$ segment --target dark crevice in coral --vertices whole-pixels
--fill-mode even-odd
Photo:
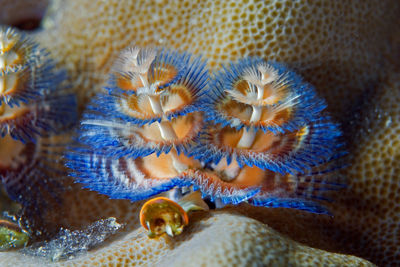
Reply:
[[[28,31],[30,31],[38,29],[40,27],[42,19],[42,17],[35,17],[37,18],[32,17],[30,18],[25,18],[21,20],[14,22],[11,26],[15,27],[21,30]]]
[[[47,12],[50,2],[49,0],[34,0],[36,1],[24,0],[13,1],[7,0],[0,0],[0,24],[14,27],[20,30],[25,31],[33,31],[41,28],[42,22]]]

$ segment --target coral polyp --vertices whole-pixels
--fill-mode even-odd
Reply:
[[[225,204],[238,204],[245,201],[254,205],[294,208],[317,213],[330,213],[316,200],[325,199],[322,193],[342,188],[334,175],[325,175],[334,168],[333,159],[341,155],[340,129],[323,111],[326,106],[324,101],[316,95],[314,88],[282,64],[266,62],[262,59],[248,58],[229,65],[210,79],[204,61],[187,53],[167,50],[131,47],[122,52],[111,72],[108,93],[99,94],[84,113],[77,143],[67,156],[72,175],[86,187],[114,198],[136,200],[144,199],[169,190],[200,191],[202,197],[216,202],[218,207]],[[181,231],[165,222],[166,213],[170,218],[172,206],[163,199],[145,204],[143,212],[147,214],[150,207],[166,207],[151,209],[151,216],[142,214],[142,218],[158,218],[159,226],[154,226],[154,221],[142,222],[152,237],[158,233],[176,233]]]

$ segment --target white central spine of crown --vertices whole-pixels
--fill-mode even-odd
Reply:
[[[255,137],[256,137],[256,129],[252,126],[248,129],[249,130],[245,129],[237,145],[238,148],[249,148],[253,145]],[[262,111],[262,107],[260,106],[252,105],[252,114],[250,119],[250,123],[256,122],[260,120],[261,119]],[[257,85],[257,100],[261,100],[263,98],[264,92],[264,87],[259,85]],[[250,87],[252,85],[248,82]],[[262,74],[262,79],[264,78]]]
[[[157,95],[148,95],[148,97],[152,110],[156,114],[161,115],[163,121],[157,123],[162,138],[166,141],[170,141],[177,140],[178,136],[172,126],[170,121],[166,120],[165,119],[160,97]],[[175,170],[179,173],[187,169],[189,167],[179,159],[175,148],[170,153],[173,163]],[[149,86],[147,81],[141,74],[140,76],[143,84]]]
[[[254,126],[250,126],[249,129],[244,129],[241,137],[236,147],[239,148],[246,149],[250,148],[253,144],[256,136],[257,131]],[[236,155],[234,155],[232,162],[224,171],[227,177],[232,180],[239,174],[240,168],[236,160]],[[264,97],[264,84],[272,81],[266,81],[264,73],[260,71],[261,73],[261,79],[260,77],[261,84],[256,84],[257,92],[257,99],[259,103]],[[252,112],[250,120],[250,123],[252,123],[260,121],[262,114],[262,106],[252,105]],[[254,85],[248,81],[247,82],[250,88]]]

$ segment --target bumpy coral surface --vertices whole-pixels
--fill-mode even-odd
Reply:
[[[40,34],[39,38],[69,69],[77,91],[83,96],[100,89],[115,56],[124,48],[132,44],[144,46],[150,44],[185,50],[197,54],[202,54],[210,59],[210,66],[217,67],[221,63],[250,55],[287,63],[299,70],[327,99],[331,110],[344,111],[362,94],[363,90],[377,81],[381,73],[385,54],[390,52],[387,42],[388,36],[393,30],[391,25],[396,17],[397,2],[389,0],[384,1],[370,0],[362,5],[359,1],[286,1],[156,1],[149,3],[145,1],[65,1],[51,17],[53,27]]]
[[[400,222],[398,183],[399,175],[399,110],[398,97],[400,78],[395,73],[399,73],[399,69],[386,67],[388,61],[396,62],[398,55],[398,26],[399,2],[395,0],[339,1],[200,1],[157,1],[149,3],[144,1],[70,1],[65,2],[48,17],[45,24],[47,28],[38,34],[38,38],[69,71],[71,82],[83,101],[102,88],[115,56],[124,48],[133,43],[140,45],[150,44],[188,50],[193,53],[200,53],[210,58],[210,67],[217,68],[220,63],[250,55],[257,55],[269,60],[282,61],[296,68],[325,97],[334,116],[343,122],[349,145],[349,168],[343,170],[343,175],[347,177],[349,186],[331,206],[335,218],[307,215],[298,211],[245,207],[234,208],[245,214],[270,225],[294,239],[320,248],[351,253],[365,257],[380,265],[395,265],[400,263],[397,249],[400,243],[397,229]],[[68,196],[62,223],[77,227],[111,214],[120,218],[121,223],[137,217],[136,211],[140,203],[132,205],[125,201],[108,200],[104,197],[95,197],[94,193],[78,192]],[[120,247],[112,243],[105,254],[105,262],[124,261],[133,262],[128,253],[114,255]],[[145,243],[146,252],[154,243]],[[128,229],[135,229],[136,224],[132,223]]]
[[[210,214],[197,214],[193,219],[193,225],[189,230],[180,236],[172,239],[171,238],[149,239],[142,228],[133,231],[113,241],[109,246],[103,247],[91,253],[89,257],[76,258],[69,261],[51,264],[54,266],[176,266],[245,266],[254,264],[268,266],[375,266],[369,262],[353,256],[331,253],[305,246],[291,240],[258,221],[238,215],[217,212]],[[11,253],[0,260],[1,265],[5,263],[10,265],[25,264],[24,266],[35,266],[46,263],[41,258],[22,257],[15,253]]]
[[[346,172],[349,182],[349,193],[339,200],[342,207],[338,208],[336,220],[351,227],[347,229],[341,226],[341,230],[350,232],[345,242],[352,242],[352,250],[357,251],[359,247],[369,244],[362,252],[370,258],[382,258],[381,263],[390,264],[400,264],[400,166],[400,73],[398,69],[386,77],[383,82],[364,104],[364,111],[359,118],[361,126],[355,138],[359,143],[353,144],[350,151],[351,155],[350,166]],[[343,216],[348,212],[353,216]]]

